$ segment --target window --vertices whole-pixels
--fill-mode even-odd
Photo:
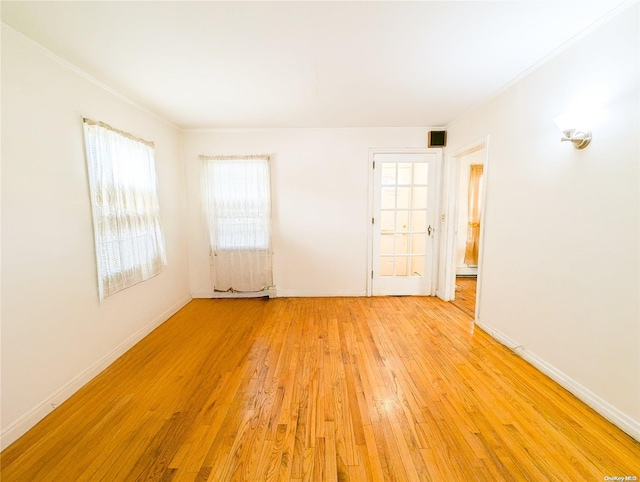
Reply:
[[[213,289],[219,291],[255,292],[267,289],[272,285],[272,266],[270,236],[271,230],[271,200],[268,156],[238,156],[210,157],[200,156],[203,161],[203,199],[207,216],[211,257],[211,270]]]
[[[166,265],[166,257],[164,239],[160,221],[156,184],[156,176],[153,143],[139,139],[102,123],[85,119],[84,124],[86,155],[87,159],[93,219],[100,300],[114,293],[159,274]]]
[[[214,251],[229,250],[265,250],[269,249],[270,227],[270,191],[268,159],[260,156],[252,156],[244,158],[213,158],[205,162],[206,199],[211,247]]]

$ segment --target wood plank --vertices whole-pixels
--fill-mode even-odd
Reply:
[[[162,480],[166,481],[279,480],[303,481],[350,480],[601,480],[608,475],[639,475],[640,445],[546,376],[475,327],[465,311],[434,298],[398,297],[246,300],[194,300],[148,336],[1,454],[2,482],[23,481]]]

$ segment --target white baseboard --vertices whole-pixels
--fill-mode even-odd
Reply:
[[[468,267],[464,266],[466,267],[457,267],[456,270],[456,275],[459,276],[476,276],[478,272],[478,268],[476,267]]]
[[[277,293],[276,288],[258,292],[213,292],[209,291],[203,292],[193,292],[191,297],[196,298],[217,299],[250,298],[260,298],[268,296],[269,298],[273,298],[277,297]]]
[[[202,292],[198,291],[196,292],[191,292],[191,294],[192,298],[197,299],[208,298],[212,298],[213,294],[213,292],[205,291]]]
[[[555,381],[615,425],[635,439],[640,441],[640,421],[635,420],[606,401],[561,371],[504,334],[488,325],[476,320],[476,325],[496,340],[510,349],[540,371]]]
[[[205,291],[197,292],[192,292],[192,298],[238,298],[261,297],[268,293],[270,298],[281,297],[366,297],[367,295],[366,290],[348,291],[340,291],[330,292],[311,290],[287,290],[277,289],[267,293],[225,293]]]
[[[121,343],[91,366],[54,392],[42,402],[5,428],[0,432],[0,450],[3,450],[15,441],[91,380],[142,339],[167,320],[191,300],[191,296],[186,296],[180,300],[149,323]]]
[[[284,290],[278,289],[278,297],[366,297],[367,295],[366,289],[351,291],[339,291],[331,292],[311,290]]]

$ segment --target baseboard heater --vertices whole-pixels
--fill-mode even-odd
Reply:
[[[273,298],[277,297],[277,292],[276,287],[270,287],[264,290],[255,292],[228,291],[219,291],[215,290],[211,298],[265,298],[263,297]]]
[[[478,270],[477,265],[476,267],[472,267],[468,266],[470,267],[460,267],[456,268],[456,276],[477,276]]]

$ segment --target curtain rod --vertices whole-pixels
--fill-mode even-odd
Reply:
[[[138,142],[142,143],[150,147],[155,149],[155,145],[153,141],[148,141],[144,139],[139,138],[125,131],[120,130],[113,127],[103,122],[99,121],[94,121],[90,119],[83,117],[83,122],[89,125],[93,125],[101,127],[114,132],[122,136],[132,140]]]
[[[247,156],[239,155],[224,155],[212,156],[200,155],[199,158],[201,161],[214,160],[265,160],[270,161],[270,155],[266,154],[261,154],[259,155],[245,155]]]

